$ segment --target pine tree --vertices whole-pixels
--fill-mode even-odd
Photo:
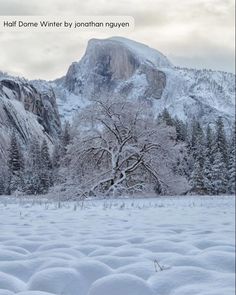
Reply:
[[[8,159],[9,179],[9,188],[7,189],[10,193],[17,190],[21,190],[23,186],[23,179],[24,163],[23,156],[21,150],[21,148],[16,136],[15,132],[13,132],[11,138],[9,151],[8,155]]]
[[[205,192],[210,195],[213,194],[214,190],[213,184],[212,181],[212,175],[213,171],[212,170],[212,166],[211,161],[209,157],[206,157],[205,159],[203,173],[203,183]]]
[[[214,155],[214,135],[212,130],[210,126],[208,125],[206,132],[206,138],[205,155],[205,159],[206,157],[209,161],[209,164],[213,164],[214,157],[213,153]]]
[[[50,157],[49,150],[46,140],[44,139],[42,144],[41,147],[41,171],[40,175],[41,179],[41,187],[43,192],[47,192],[49,188],[52,184],[53,179],[52,178],[52,165]]]
[[[174,124],[174,121],[171,116],[167,109],[165,108],[162,113],[160,117],[161,119],[161,121],[166,123],[166,125],[171,126],[175,125]]]
[[[192,151],[194,160],[198,162],[201,168],[202,169],[203,169],[205,157],[204,158],[205,140],[204,133],[202,128],[199,122],[197,122],[195,126],[194,126],[192,138]]]
[[[190,182],[190,183],[192,187],[192,192],[199,194],[204,194],[204,186],[203,171],[201,166],[199,162],[200,161],[195,161],[193,170],[191,175]]]
[[[3,195],[5,192],[5,187],[4,180],[2,175],[0,175],[0,195]]]
[[[229,162],[229,170],[228,174],[229,172],[228,181],[228,192],[232,194],[235,193],[235,180],[236,176],[235,169],[235,151],[230,155]]]
[[[222,154],[223,160],[227,167],[228,161],[228,145],[226,136],[224,128],[224,124],[222,118],[223,117],[219,117],[216,122],[216,127],[215,142],[214,144],[216,153],[219,152]]]
[[[219,117],[216,122],[216,129],[214,138],[213,142],[212,155],[213,162],[212,160],[212,177],[213,193],[216,194],[225,194],[228,190],[228,184],[229,178],[228,180],[229,175],[228,171],[229,167],[228,168],[229,163],[228,150],[228,144],[224,128],[224,124],[222,119],[223,118]]]
[[[63,154],[61,145],[59,144],[62,142],[58,142],[56,143],[55,143],[52,154],[52,172],[53,182],[54,184],[57,180],[58,182],[59,169],[61,165],[62,157]]]
[[[226,193],[227,189],[227,169],[226,164],[224,161],[224,159],[222,153],[218,150],[215,155],[214,158],[214,160],[212,168],[212,180],[213,190],[214,194],[222,194]]]
[[[13,132],[11,137],[9,153],[8,162],[8,166],[11,174],[14,175],[19,176],[20,174],[20,172],[22,172],[24,168],[24,163],[21,151],[20,150],[20,146],[17,139],[15,132]]]
[[[24,179],[24,191],[28,194],[37,194],[42,192],[41,189],[41,171],[42,165],[41,156],[40,145],[38,140],[34,138],[31,143],[30,147],[28,163]]]
[[[62,154],[61,147],[59,143],[56,143],[54,146],[52,156],[52,166],[54,170],[60,167],[61,155]]]
[[[40,170],[41,166],[41,157],[40,144],[38,140],[34,138],[32,141],[31,145],[30,150],[32,165],[33,169],[38,172]]]
[[[176,136],[178,141],[186,141],[187,137],[187,128],[185,123],[181,120],[177,118],[174,120],[174,124],[176,129]]]
[[[42,168],[51,169],[52,167],[52,165],[50,157],[48,145],[46,140],[44,139],[41,146],[41,162]]]
[[[203,130],[199,122],[198,121],[194,121],[192,125],[192,130],[190,146],[190,159],[192,159],[192,172],[190,176],[190,182],[192,186],[192,191],[197,193],[202,194],[205,192],[204,178],[204,169],[205,157],[204,153],[205,145],[205,139]]]
[[[66,154],[67,150],[67,148],[71,140],[70,125],[68,121],[66,121],[64,125],[64,126],[61,137],[62,153],[64,155]]]
[[[236,176],[235,169],[235,163],[235,128],[232,133],[232,137],[230,146],[229,151],[229,155],[228,172],[228,192],[232,194],[235,193],[235,180]]]
[[[193,151],[197,151],[199,148],[203,147],[204,143],[204,133],[200,123],[198,121],[194,121],[192,125],[192,129],[191,144],[191,149],[192,147]]]
[[[213,132],[210,126],[208,126],[206,132],[205,147],[205,151],[202,151],[205,153],[205,157],[203,169],[204,187],[205,190],[207,194],[213,194],[214,190],[212,182],[212,174],[213,172],[212,167],[214,159],[214,145],[213,147],[214,141]]]

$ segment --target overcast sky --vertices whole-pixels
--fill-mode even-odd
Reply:
[[[132,15],[135,19],[136,26],[133,32],[122,34],[124,36],[146,44],[157,49],[167,56],[175,65],[199,68],[208,68],[234,72],[234,46],[235,42],[234,25],[235,18],[234,11],[234,0],[104,0],[0,0],[0,15],[71,15],[75,16],[84,15]],[[80,59],[85,51],[87,42],[91,38],[106,38],[112,35],[97,32],[49,33],[0,33],[0,70],[29,78],[53,79],[63,76],[71,63]]]

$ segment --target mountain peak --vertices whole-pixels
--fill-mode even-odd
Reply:
[[[170,69],[171,65],[165,56],[153,49],[140,43],[123,38],[117,37],[106,39],[91,39],[88,43],[86,51],[82,59],[78,62],[71,65],[64,79],[64,86],[71,93],[92,99],[97,96],[105,95],[114,95],[114,93],[121,96],[130,96],[136,98],[148,96],[149,98],[160,99],[166,83],[166,77],[164,73],[164,69]]]
[[[166,56],[159,51],[148,46],[144,44],[124,37],[123,37],[116,36],[105,39],[90,39],[88,43],[88,46],[86,52],[92,47],[96,47],[100,46],[105,47],[109,45],[120,46],[125,48],[131,52],[137,57],[141,64],[142,63],[148,63],[153,65],[158,68],[172,68],[173,66]]]

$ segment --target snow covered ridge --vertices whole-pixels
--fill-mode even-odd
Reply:
[[[145,100],[152,104],[157,113],[161,113],[165,107],[172,115],[184,120],[191,120],[195,117],[201,120],[203,124],[214,123],[216,117],[221,116],[224,118],[227,125],[231,125],[234,118],[235,99],[235,75],[228,73],[218,71],[189,69],[174,67],[170,61],[160,52],[145,45],[125,38],[116,37],[103,40],[93,39],[89,41],[85,54],[79,62],[72,63],[65,77],[57,80],[52,84],[57,93],[58,99],[59,111],[62,118],[72,118],[74,110],[82,108],[95,98],[103,96],[105,97],[116,94],[134,100]]]
[[[20,200],[4,197],[0,197],[0,295],[62,295],[184,295],[233,295],[235,291],[234,279],[235,261],[234,217],[235,211],[235,198],[228,196],[206,197],[181,197],[152,199],[106,200],[79,202],[68,202],[46,201],[31,199]]]

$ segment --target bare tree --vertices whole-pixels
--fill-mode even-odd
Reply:
[[[168,192],[168,181],[165,181],[165,177],[163,171],[169,175],[176,159],[176,145],[174,128],[162,123],[158,125],[150,108],[141,104],[135,103],[122,99],[110,100],[97,100],[80,114],[77,118],[78,125],[75,122],[75,127],[79,126],[79,130],[75,138],[68,151],[67,160],[74,177],[78,180],[81,186],[81,191],[87,194],[95,195],[99,194],[112,195],[117,195],[130,192],[143,191],[151,186],[159,195]]]

